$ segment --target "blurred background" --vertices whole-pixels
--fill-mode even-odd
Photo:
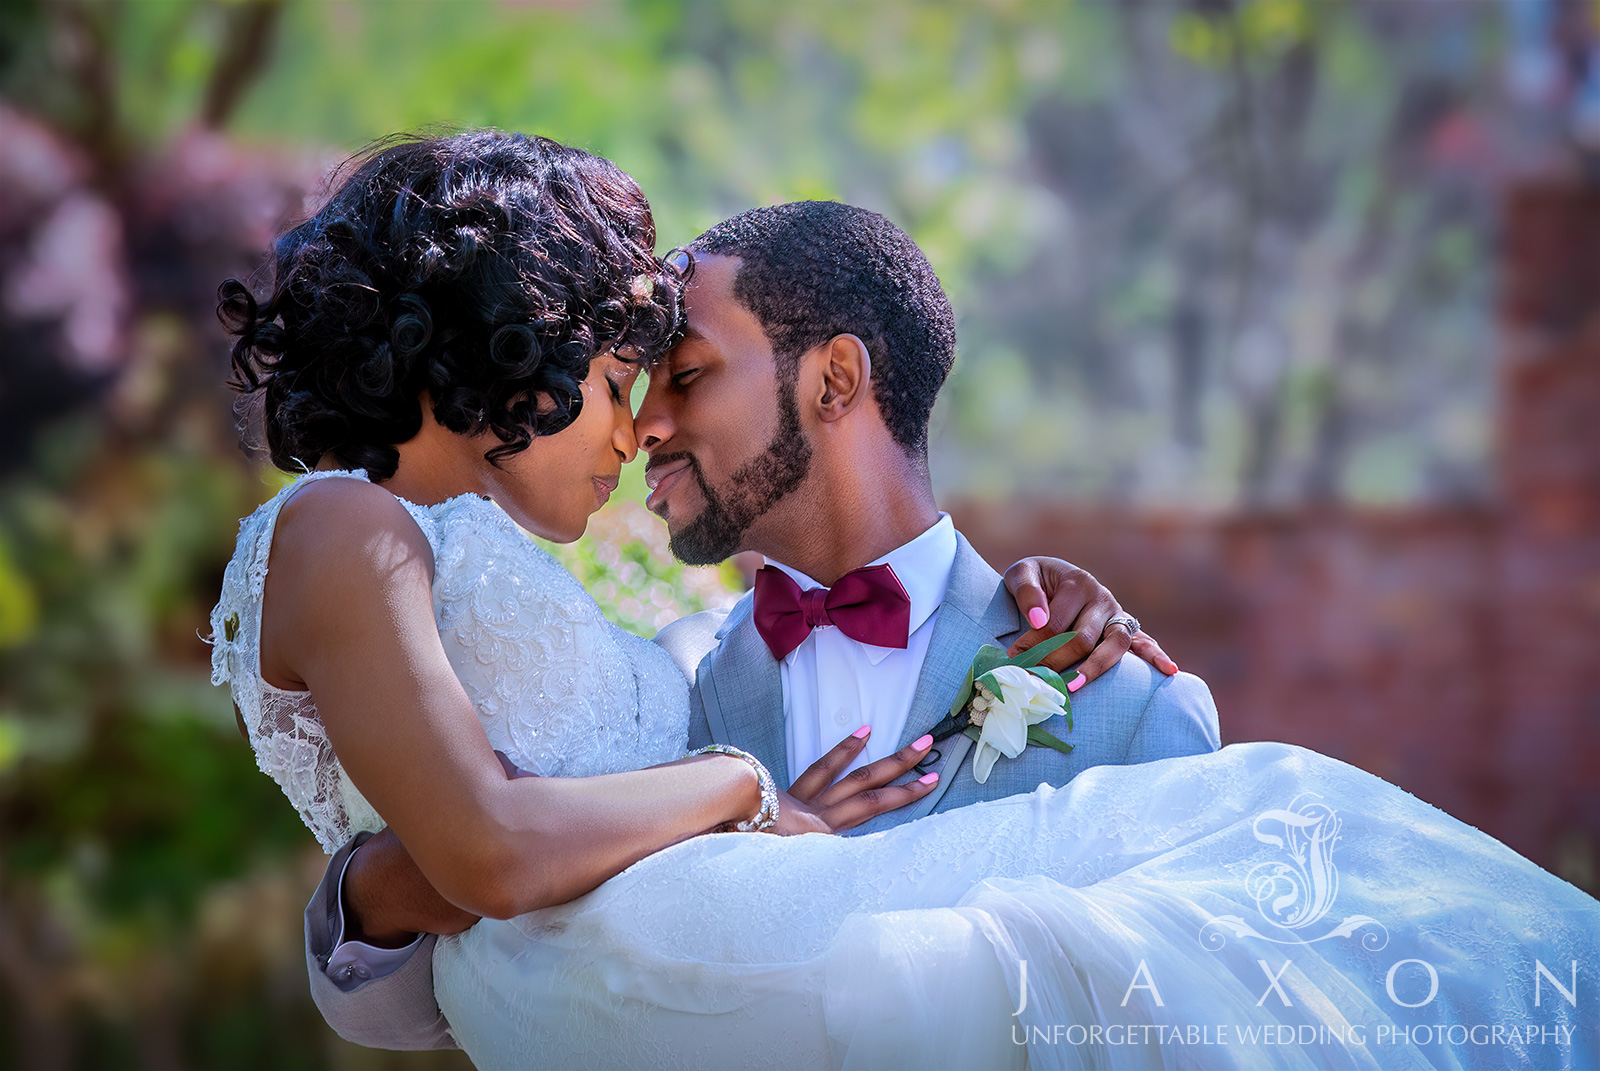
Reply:
[[[546,134],[609,156],[637,177],[655,205],[663,249],[752,204],[834,197],[886,212],[927,251],[960,313],[960,359],[934,418],[934,469],[941,500],[997,568],[1026,553],[1060,554],[1092,570],[1216,694],[1226,740],[1288,739],[1361,765],[1482,828],[1591,893],[1600,881],[1600,199],[1600,4],[1330,0],[895,3],[219,0],[8,0],[0,10],[0,1068],[460,1067],[455,1055],[369,1053],[333,1038],[307,999],[298,918],[323,864],[314,842],[240,740],[202,638],[239,519],[284,480],[239,449],[213,296],[220,279],[255,272],[274,231],[316,203],[327,168],[375,136],[429,124],[490,125]],[[618,622],[639,632],[738,594],[738,573],[674,566],[633,474],[625,494],[563,556]]]

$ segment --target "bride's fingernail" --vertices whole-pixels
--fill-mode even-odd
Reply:
[[[855,738],[864,738],[868,736],[871,730],[870,726],[864,725],[858,729],[851,735]]]
[[[912,744],[913,750],[921,751],[931,746],[933,739],[931,734],[926,734]]]
[[[1048,613],[1046,609],[1039,607],[1034,607],[1028,611],[1027,617],[1030,624],[1033,628],[1041,628],[1049,621]]]
[[[1087,683],[1085,677],[1080,673],[1071,680],[1067,685],[1068,693],[1074,693],[1080,689]]]
[[[924,775],[918,779],[919,783],[928,784],[932,784],[936,782],[939,776],[937,772],[931,772]]]

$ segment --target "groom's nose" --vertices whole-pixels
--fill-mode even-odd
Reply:
[[[670,440],[675,429],[671,414],[670,377],[663,369],[661,374],[650,377],[646,394],[634,419],[634,428],[639,448],[648,453],[653,452]]]

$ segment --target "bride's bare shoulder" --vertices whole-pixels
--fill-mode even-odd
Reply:
[[[357,478],[332,477],[312,482],[296,491],[282,507],[273,538],[271,571],[286,567],[316,573],[353,568],[363,573],[375,566],[382,572],[407,559],[422,561],[431,572],[432,551],[423,532],[398,498],[380,486]]]

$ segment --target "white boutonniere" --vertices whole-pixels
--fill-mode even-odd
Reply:
[[[1076,633],[1068,633],[1038,645],[1009,660],[1000,649],[989,644],[980,649],[951,708],[951,714],[932,730],[936,740],[960,731],[978,743],[974,761],[974,780],[984,784],[999,757],[1017,758],[1028,745],[1047,746],[1066,754],[1074,749],[1038,725],[1058,713],[1066,717],[1069,732],[1072,728],[1070,697],[1064,678],[1037,663],[1073,638]]]

